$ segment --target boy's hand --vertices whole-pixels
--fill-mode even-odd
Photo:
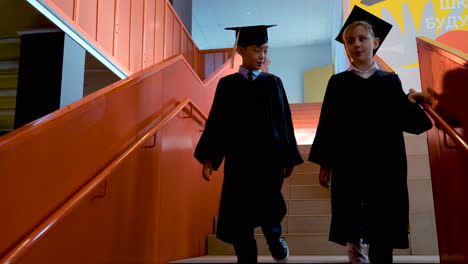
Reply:
[[[207,161],[206,161],[203,166],[202,176],[206,181],[210,181],[210,177],[212,174],[213,167],[211,162]]]
[[[287,167],[284,172],[284,178],[287,178],[292,175],[292,174],[294,167],[295,166],[289,166],[291,167]]]
[[[414,89],[412,88],[409,90],[408,99],[411,103],[416,104],[418,100],[419,101],[424,101],[428,103],[428,104],[432,104],[432,101],[429,95],[428,95],[424,93],[418,92]]]
[[[320,170],[319,175],[319,179],[320,185],[326,188],[329,188],[330,176],[330,169],[326,169],[321,167]]]

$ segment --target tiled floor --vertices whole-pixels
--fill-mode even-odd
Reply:
[[[337,264],[347,263],[347,256],[290,256],[286,263],[308,263]],[[232,263],[236,263],[236,256],[204,256],[202,257],[194,258],[190,259],[171,262],[169,263],[196,263],[211,264]],[[394,263],[421,263],[439,263],[439,256],[394,256]],[[270,256],[259,256],[259,263],[275,263]]]

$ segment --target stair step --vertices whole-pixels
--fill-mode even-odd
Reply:
[[[9,131],[13,129],[14,125],[14,119],[15,115],[14,114],[14,110],[1,110],[0,113],[0,131]]]
[[[3,96],[12,96],[16,97],[17,93],[17,89],[0,89],[0,97]]]
[[[317,124],[319,122],[308,122],[310,121],[302,123],[298,122],[293,122],[293,126],[295,130],[300,129],[305,129],[316,130]]]
[[[291,185],[285,184],[287,185],[283,185],[282,192],[285,199],[305,199],[326,198],[330,198],[331,196],[330,188],[325,188],[319,185]]]
[[[323,233],[328,234],[330,227],[331,219],[331,215],[289,215],[287,223],[287,230],[288,234],[306,234]]]
[[[290,199],[286,200],[288,208],[288,215],[309,215],[313,214],[326,215],[331,215],[331,203],[330,198],[317,198],[315,199]]]
[[[17,86],[18,76],[17,74],[0,74],[0,89],[16,89]]]
[[[4,40],[0,41],[0,60],[11,60],[19,58],[20,54],[20,39],[18,38],[19,39]]]
[[[316,132],[316,128],[310,127],[306,128],[296,128],[294,129],[296,138],[298,141],[298,134],[305,134],[310,136],[314,136]],[[296,143],[301,144],[313,144],[311,143],[303,143],[299,141]]]
[[[290,250],[290,255],[339,255],[345,253],[346,249],[345,247],[332,242],[328,241],[328,234],[315,234],[311,235],[297,234],[292,235],[290,234],[285,234],[284,237]],[[235,255],[232,245],[217,239],[215,235],[208,235],[207,243],[208,255]],[[256,233],[255,238],[257,242],[258,252],[259,255],[267,255],[270,253],[264,236]],[[409,249],[394,249],[394,255],[411,255],[411,250]]]
[[[17,75],[18,73],[18,61],[0,61],[0,75]]]
[[[16,96],[0,96],[0,110],[6,110],[15,109],[16,103]]]
[[[295,110],[312,109],[321,108],[322,104],[322,102],[319,102],[315,103],[300,103],[290,104],[290,106],[291,110]]]
[[[315,130],[314,128],[314,133],[301,133],[295,132],[295,135],[297,143],[302,144],[311,144],[313,141],[315,137]]]
[[[328,256],[318,255],[313,256],[309,255],[298,256],[290,255],[286,263],[297,264],[343,264],[348,263],[348,257],[344,255],[332,255]],[[233,264],[237,262],[237,258],[232,255],[218,255],[214,256],[204,256],[168,262],[175,264],[189,264],[193,263],[204,264],[212,264],[231,263]],[[401,255],[394,255],[394,263],[403,263],[407,264],[411,263],[415,264],[417,263],[421,264],[430,263],[440,263],[439,256],[426,255],[412,255],[405,254]],[[271,256],[267,255],[262,255],[258,257],[258,263],[275,263]]]
[[[344,247],[328,241],[328,234],[293,234],[295,235],[287,234],[283,235],[289,246],[291,255],[327,255],[342,254],[346,251]],[[223,242],[216,238],[215,235],[208,235],[208,255],[235,255],[232,245]],[[255,237],[257,241],[258,249],[258,253],[262,255],[270,254],[264,236],[260,234],[256,234]]]
[[[300,144],[299,143],[298,148],[301,153],[309,153],[311,146],[311,144]]]
[[[318,185],[319,183],[318,177],[319,173],[318,171],[314,172],[299,173],[295,172],[289,177],[285,179],[284,185]]]
[[[282,228],[282,234],[311,234],[311,235],[319,233],[324,234],[328,234],[330,227],[331,219],[331,215],[286,215],[281,224]],[[263,234],[260,226],[255,229],[255,234]]]
[[[305,162],[295,167],[293,172],[296,173],[305,173],[318,172],[320,171],[320,167],[318,164],[307,161],[305,161]]]
[[[328,241],[328,234],[302,235],[293,235],[285,234],[284,237],[290,250],[290,255],[339,255],[345,253],[346,249],[345,247],[332,242]],[[235,255],[232,245],[217,239],[215,235],[208,235],[208,255]],[[256,233],[255,238],[257,242],[258,250],[258,255],[267,255],[270,253],[264,236]],[[411,255],[411,250],[409,249],[394,249],[394,255]]]
[[[319,120],[318,121],[318,116],[317,118],[313,117],[312,118],[296,119],[293,120],[293,123],[296,124],[310,124],[311,126],[314,125],[313,127],[317,127],[315,126],[317,125]]]

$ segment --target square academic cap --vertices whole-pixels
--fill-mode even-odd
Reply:
[[[242,47],[253,45],[262,45],[268,42],[268,37],[267,28],[272,27],[277,25],[256,25],[258,26],[235,27],[224,28],[227,30],[235,30],[236,34],[237,46],[244,46]]]
[[[392,25],[376,16],[355,5],[352,10],[343,26],[335,40],[344,44],[342,37],[344,31],[346,27],[355,21],[365,21],[369,23],[372,27],[375,37],[378,37],[380,39],[380,43],[379,47],[381,46],[384,40],[390,31],[392,27]],[[378,49],[374,50],[374,54],[378,51],[376,50]]]

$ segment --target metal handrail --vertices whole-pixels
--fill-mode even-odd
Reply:
[[[435,122],[439,125],[441,129],[445,131],[455,143],[456,145],[465,151],[468,152],[468,145],[467,143],[459,133],[442,117],[426,102],[419,102],[419,103],[430,117],[434,119]]]
[[[207,117],[188,97],[181,102],[170,112],[166,115],[143,136],[129,147],[121,154],[116,158],[89,182],[58,209],[12,249],[5,257],[0,260],[0,264],[13,264],[26,254],[29,250],[67,215],[74,208],[99,185],[104,182],[111,173],[139,147],[145,143],[166,124],[188,105],[206,121]]]

